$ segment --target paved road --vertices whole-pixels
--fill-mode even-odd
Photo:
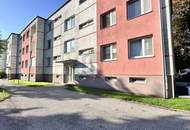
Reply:
[[[17,87],[13,86],[8,88],[15,94],[12,98],[1,103],[0,104],[0,130],[142,130],[190,130],[190,115],[178,112],[175,112],[134,103],[112,99],[106,98],[102,98],[90,95],[82,94],[77,93],[66,90],[62,88],[35,88]],[[6,87],[6,81],[0,80],[0,84],[4,84]]]

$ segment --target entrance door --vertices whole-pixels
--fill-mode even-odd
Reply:
[[[64,68],[64,83],[73,83],[74,81],[74,66],[72,65],[65,65]]]

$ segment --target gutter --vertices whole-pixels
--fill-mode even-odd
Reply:
[[[175,73],[174,68],[173,45],[172,35],[171,14],[171,1],[169,0],[160,0],[160,8],[161,30],[162,42],[163,60],[164,80],[164,97],[167,98],[175,98],[175,76],[174,78]],[[168,48],[168,52],[166,52],[166,45]]]

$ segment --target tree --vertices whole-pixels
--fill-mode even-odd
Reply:
[[[173,30],[174,48],[175,53],[176,69],[178,71],[185,68],[189,68],[190,66],[190,0],[173,0],[173,24],[172,22]]]
[[[2,54],[6,49],[6,41],[1,39],[1,33],[0,36],[0,54]]]

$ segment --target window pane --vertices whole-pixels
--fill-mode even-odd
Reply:
[[[141,15],[141,4],[140,0],[135,0],[133,1],[128,3],[128,18],[130,19]]]
[[[130,57],[133,57],[142,56],[142,40],[134,40],[136,41],[131,41],[130,44]]]
[[[65,22],[65,29],[66,31],[70,29],[74,28],[75,24],[75,17],[74,17],[67,19]]]
[[[107,47],[103,47],[103,60],[110,59],[111,57],[110,48],[111,50],[110,46],[105,46]]]
[[[152,8],[151,5],[151,0],[142,0],[143,4],[142,2],[143,6],[142,14],[143,12],[143,14],[146,13],[150,12]]]
[[[75,41],[74,40],[71,40],[66,42],[65,41],[64,52],[67,53],[75,51]]]
[[[116,44],[113,44],[112,47],[112,59],[118,58],[117,57],[117,53]]]
[[[75,20],[74,16],[71,20],[71,27],[72,29],[75,25]]]
[[[111,11],[107,13],[102,15],[101,18],[101,22],[102,28],[105,28],[116,24],[116,11],[114,10],[115,11]]]
[[[75,49],[75,44],[73,39],[70,43],[70,51],[74,51]]]
[[[145,39],[144,40],[144,44],[145,48],[144,46],[145,50],[145,56],[152,55],[153,55],[153,49],[152,38],[147,38]]]
[[[110,13],[110,18],[111,16],[110,23],[111,26],[116,24],[116,11],[114,11]]]

